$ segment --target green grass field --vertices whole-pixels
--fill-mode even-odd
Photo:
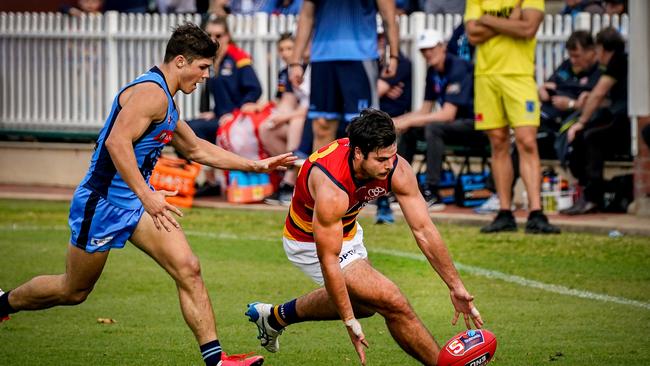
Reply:
[[[616,239],[586,234],[564,234],[560,236],[532,236],[521,233],[489,236],[478,234],[478,227],[438,226],[461,270],[466,287],[474,294],[487,328],[494,332],[500,342],[493,365],[650,365],[650,238],[628,236]],[[0,325],[0,365],[202,365],[197,346],[181,316],[172,280],[154,262],[130,244],[125,249],[113,251],[100,281],[87,301],[79,306],[16,314],[10,321]],[[255,328],[243,315],[247,301],[283,302],[313,289],[315,285],[285,259],[280,238],[285,213],[236,210],[192,209],[181,221],[192,245],[201,260],[203,273],[215,308],[221,341],[227,353],[257,351],[267,357],[266,365],[354,365],[359,363],[340,322],[302,323],[291,327],[281,337],[281,352],[272,355],[258,347]],[[10,289],[38,274],[62,272],[69,234],[67,227],[68,203],[0,200],[0,287]],[[449,325],[453,312],[444,284],[422,259],[406,225],[402,221],[393,226],[374,226],[370,218],[363,218],[367,244],[374,265],[398,284],[440,344],[462,329]],[[368,365],[416,365],[392,340],[379,315],[362,321],[369,342]],[[554,284],[589,298],[552,292]],[[97,324],[97,318],[114,318],[117,324]]]

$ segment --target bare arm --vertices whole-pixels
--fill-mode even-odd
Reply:
[[[284,170],[288,166],[292,165],[296,158],[290,153],[283,154],[259,161],[251,160],[230,152],[218,146],[196,136],[189,126],[185,121],[179,120],[176,129],[172,145],[190,160],[213,167],[221,169],[266,172],[277,169]]]
[[[377,93],[379,98],[383,97],[386,93],[390,90],[391,86],[389,83],[382,79],[378,79],[377,88]]]
[[[544,13],[542,11],[535,9],[523,9],[521,12],[521,17],[502,18],[487,14],[482,15],[479,20],[479,24],[486,26],[499,33],[510,36],[515,38],[528,39],[534,38],[544,17]]]
[[[153,121],[158,121],[165,118],[167,109],[167,97],[162,89],[154,83],[141,83],[125,90],[120,97],[119,102],[122,108],[109,135],[106,139],[105,145],[116,168],[122,178],[142,203],[146,211],[152,218],[157,228],[164,227],[167,231],[171,231],[171,225],[179,227],[178,223],[167,211],[172,211],[181,216],[181,212],[174,206],[166,202],[164,197],[169,194],[163,191],[155,192],[150,189],[139,169],[134,151],[133,144],[137,139],[141,137]]]
[[[390,54],[387,56],[389,60],[386,64],[387,66],[381,76],[387,78],[394,76],[397,70],[399,50],[399,31],[397,25],[396,19],[395,0],[377,0],[378,10],[383,20],[385,32],[389,47]]]
[[[498,34],[495,30],[480,23],[476,20],[471,20],[466,23],[466,30],[469,42],[473,45],[478,45],[483,43],[487,41]]]
[[[473,45],[482,44],[498,34],[496,31],[479,23],[478,20],[483,13],[482,7],[478,0],[466,0],[465,27],[469,42]]]
[[[456,117],[458,107],[454,104],[447,102],[443,104],[442,108],[432,113],[433,101],[424,100],[420,110],[403,115],[398,117],[394,120],[396,128],[400,133],[410,128],[424,126],[431,123],[444,123],[453,121]]]
[[[319,169],[315,167],[310,174],[308,185],[310,192],[315,201],[314,207],[313,228],[317,251],[326,290],[338,313],[348,328],[348,332],[362,363],[365,364],[365,354],[362,345],[368,346],[359,324],[358,334],[352,333],[349,325],[356,321],[351,303],[339,261],[339,256],[342,247],[343,231],[342,218],[347,211],[349,198],[346,193],[337,186]]]
[[[305,0],[300,10],[296,32],[296,36],[293,53],[288,60],[289,81],[297,88],[302,82],[304,71],[301,66],[304,53],[312,34],[314,21],[315,4],[309,0]]]
[[[609,92],[616,82],[615,79],[607,75],[602,75],[595,86],[589,94],[587,98],[583,107],[583,110],[577,123],[585,124],[589,121],[593,114],[599,107]]]
[[[607,75],[602,75],[593,89],[588,94],[584,103],[581,114],[577,122],[571,126],[567,132],[567,138],[568,142],[572,142],[575,138],[577,132],[583,129],[588,121],[590,120],[594,113],[600,106],[609,91],[617,81],[613,78]]]
[[[433,106],[433,101],[429,100],[424,100],[419,110],[407,113],[394,118],[396,124],[398,124],[398,121],[409,119],[419,116],[431,113]]]
[[[456,117],[458,107],[452,103],[446,102],[440,109],[432,113],[430,108],[428,113],[422,113],[415,115],[408,119],[408,127],[419,127],[424,126],[431,123],[444,123],[453,121]]]
[[[420,249],[432,267],[444,281],[450,290],[451,299],[456,311],[454,323],[460,313],[464,314],[466,325],[470,327],[468,317],[471,316],[476,327],[481,328],[483,321],[473,305],[473,298],[466,290],[455,267],[445,244],[436,227],[430,219],[425,201],[419,191],[416,179],[409,164],[400,156],[398,165],[392,179],[392,187],[407,222]]]

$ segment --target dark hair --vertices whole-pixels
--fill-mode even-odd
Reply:
[[[395,143],[396,139],[396,133],[393,121],[387,113],[375,109],[369,108],[361,111],[360,116],[353,118],[347,129],[350,142],[350,149],[358,147],[366,159],[369,153],[378,149],[388,147]]]
[[[625,50],[625,42],[621,35],[614,27],[608,27],[601,30],[596,36],[596,44],[600,45],[607,51],[612,51],[616,52]]]
[[[195,24],[187,22],[175,28],[167,44],[164,59],[165,63],[169,62],[179,55],[183,55],[190,63],[195,59],[206,58],[214,58],[219,47],[217,43],[213,42],[209,35]]]
[[[595,47],[594,40],[590,32],[583,30],[577,30],[571,34],[566,43],[566,48],[569,50],[577,50],[579,45],[583,49],[591,49]]]
[[[296,41],[292,33],[288,32],[286,32],[281,34],[277,42],[277,44],[278,44],[286,40]]]
[[[230,35],[229,26],[228,27],[227,17],[213,14],[211,14],[204,22],[202,25],[203,29],[206,29],[208,25],[219,25],[223,27],[225,32],[229,35]]]

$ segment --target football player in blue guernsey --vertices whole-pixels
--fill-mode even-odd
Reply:
[[[193,253],[183,232],[174,215],[182,216],[182,212],[164,199],[175,192],[155,191],[149,183],[149,178],[164,146],[169,143],[191,160],[217,168],[262,172],[285,168],[296,159],[289,153],[258,161],[249,160],[226,151],[204,140],[197,138],[185,121],[179,119],[179,112],[173,97],[179,90],[188,95],[197,88],[197,83],[205,81],[219,45],[195,24],[185,23],[175,29],[167,45],[163,63],[154,67],[122,88],[114,99],[111,112],[100,134],[88,173],[75,191],[70,208],[69,223],[71,235],[64,274],[38,276],[6,293],[0,292],[0,319],[6,320],[9,314],[22,310],[39,310],[61,305],[74,305],[83,302],[92,290],[102,271],[111,249],[122,248],[128,240],[156,261],[176,282],[183,317],[197,340],[206,365],[262,365],[263,357],[225,356],[218,341],[212,305],[200,273],[199,260]]]
[[[455,314],[451,324],[455,325],[461,312],[469,329],[471,320],[478,329],[484,324],[453,263],[445,244],[430,217],[410,164],[397,154],[395,127],[389,115],[382,111],[367,109],[349,125],[348,138],[339,139],[313,153],[301,167],[284,228],[283,246],[289,260],[321,287],[309,293],[282,304],[275,305],[256,302],[249,304],[246,314],[257,326],[261,345],[271,352],[277,352],[279,348],[278,337],[287,326],[304,321],[327,320],[342,320],[362,364],[366,364],[365,349],[368,344],[358,318],[369,317],[376,313],[382,316],[394,340],[412,357],[425,365],[434,366],[441,349],[396,284],[373,267],[369,261],[361,227],[357,221],[357,216],[368,201],[394,193],[417,244],[428,261],[448,287]]]

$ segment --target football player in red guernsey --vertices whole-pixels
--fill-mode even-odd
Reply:
[[[370,201],[394,192],[419,247],[434,269],[448,286],[455,311],[453,325],[462,312],[468,329],[471,318],[475,326],[480,328],[483,322],[451,259],[443,240],[430,218],[411,166],[396,154],[396,134],[393,122],[387,113],[367,108],[348,127],[348,138],[339,139],[313,153],[301,168],[284,229],[284,248],[290,261],[323,287],[283,304],[274,305],[257,302],[249,304],[246,314],[257,325],[262,346],[272,353],[279,348],[278,337],[287,325],[310,320],[342,320],[362,363],[366,361],[364,348],[369,346],[358,319],[378,313],[383,316],[393,338],[411,356],[426,365],[435,365],[440,348],[399,289],[393,282],[371,266],[363,240],[363,231],[356,219],[361,209]]]

